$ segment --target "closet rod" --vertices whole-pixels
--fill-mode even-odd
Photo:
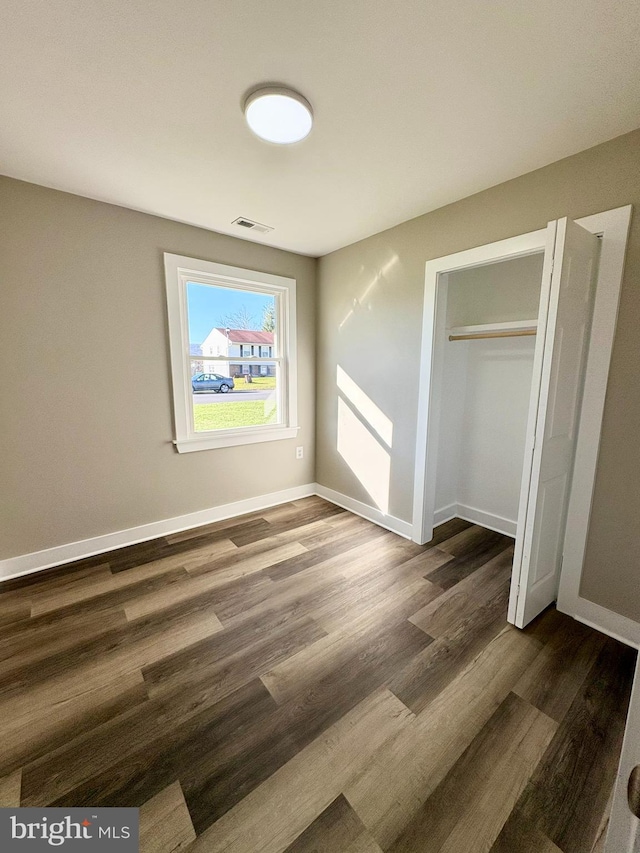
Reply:
[[[527,336],[536,335],[536,329],[528,329],[526,330],[500,331],[492,332],[469,334],[449,335],[449,341],[468,340],[490,338],[499,338],[517,336]]]

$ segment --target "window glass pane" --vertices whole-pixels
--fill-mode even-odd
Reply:
[[[206,373],[197,369],[197,360],[191,360],[193,414],[195,431],[200,432],[266,425],[280,423],[282,419],[278,411],[278,370],[277,365],[229,363],[230,370],[222,369],[222,362],[215,363],[220,372],[216,374]]]
[[[251,347],[264,346],[273,345],[276,328],[276,298],[271,295],[225,287],[187,282],[187,303],[190,356],[195,357],[200,355],[213,356],[228,356],[251,355]]]

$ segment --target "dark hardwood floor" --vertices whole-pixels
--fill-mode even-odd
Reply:
[[[523,632],[505,623],[513,546],[511,539],[456,519],[439,527],[430,545],[420,547],[315,497],[135,546],[0,586],[0,806],[140,806],[142,853],[278,853],[400,853],[590,853],[601,848],[626,714],[635,652],[550,609]]]

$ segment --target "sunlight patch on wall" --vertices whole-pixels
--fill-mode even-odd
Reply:
[[[353,298],[352,307],[345,316],[338,326],[340,331],[356,311],[366,305],[366,301],[370,293],[375,287],[389,272],[399,261],[399,256],[394,252],[388,261],[381,265],[380,269],[376,272],[359,296]],[[360,272],[364,272],[365,267],[361,265]]]
[[[338,388],[363,418],[375,431],[388,447],[392,447],[393,431],[393,423],[376,404],[338,364],[336,381]]]
[[[391,466],[390,454],[354,413],[344,399],[338,397],[337,450],[369,495],[375,504],[386,515],[389,509],[390,470]]]

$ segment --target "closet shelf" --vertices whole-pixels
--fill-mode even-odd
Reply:
[[[488,338],[535,335],[538,324],[537,319],[514,321],[452,327],[448,329],[449,341]]]

